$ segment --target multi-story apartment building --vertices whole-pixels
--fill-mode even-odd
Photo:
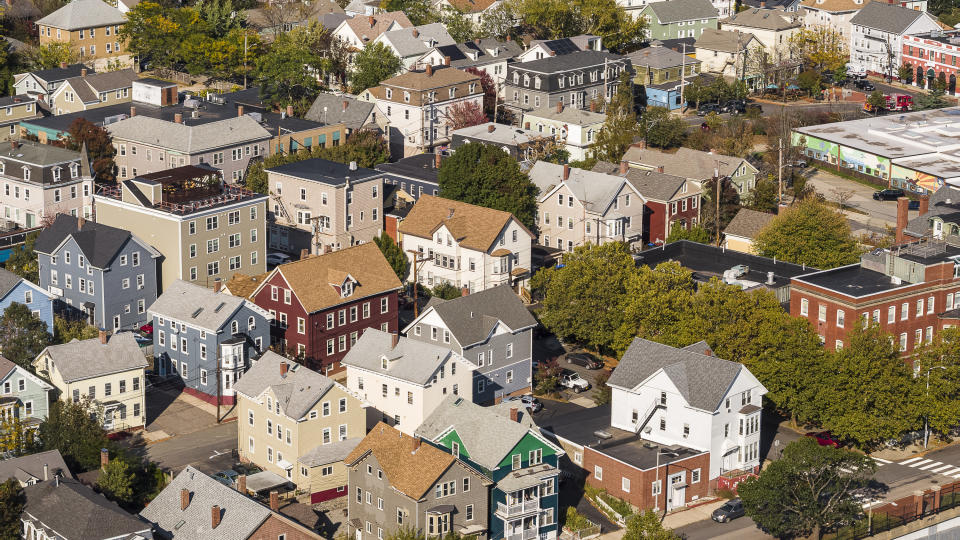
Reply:
[[[173,122],[144,115],[137,115],[106,126],[117,152],[114,159],[119,170],[119,179],[133,178],[179,166],[206,164],[221,170],[225,179],[235,182],[243,178],[251,159],[267,154],[271,134],[248,114],[213,122],[192,122],[193,118],[184,117],[182,113],[177,113]]]
[[[132,90],[133,82],[138,78],[135,72],[131,69],[88,74],[86,69],[82,69],[80,76],[67,79],[54,91],[50,98],[50,105],[55,114],[69,113],[124,103],[129,103],[132,98]]]
[[[687,84],[699,74],[701,62],[682,53],[663,46],[650,46],[628,54],[634,70],[633,84],[643,89],[646,99],[646,106],[656,106],[677,109],[685,105],[681,101],[681,86]],[[693,52],[692,46],[689,52]]]
[[[366,405],[348,392],[345,387],[314,371],[268,351],[244,375],[236,384],[238,420],[238,446],[240,458],[288,479],[300,490],[309,494],[312,504],[344,496],[347,492],[347,471],[343,461],[366,433]]]
[[[410,436],[447,396],[459,396],[468,401],[473,397],[473,373],[477,366],[454,351],[441,345],[419,341],[374,329],[367,329],[341,362],[347,367],[347,388],[382,414],[382,420]],[[449,341],[449,335],[443,341]]]
[[[471,103],[482,109],[484,96],[479,77],[450,67],[435,68],[428,64],[423,71],[410,71],[383,81],[379,86],[365,90],[360,96],[361,101],[375,102],[378,116],[388,123],[387,131],[392,155],[405,157],[431,151],[436,147],[449,143],[452,130],[451,107]]]
[[[776,9],[769,9],[751,8],[731,15],[720,22],[724,30],[736,31],[752,34],[763,46],[769,58],[769,62],[774,65],[786,65],[792,61],[796,48],[794,44],[795,36],[803,26],[803,18],[796,14]]]
[[[518,117],[528,112],[545,107],[556,107],[558,103],[575,108],[588,108],[591,101],[601,99],[608,101],[618,87],[620,74],[632,70],[629,58],[607,52],[587,50],[555,56],[549,56],[542,59],[509,64],[502,94],[507,108],[515,111]]]
[[[384,32],[373,42],[382,44],[401,60],[402,69],[406,70],[413,69],[420,58],[432,48],[440,45],[453,46],[455,42],[441,22],[435,22],[410,28],[398,29]]]
[[[526,129],[535,131],[540,134],[553,136],[570,154],[570,161],[585,160],[593,155],[593,146],[597,135],[604,124],[607,115],[595,111],[595,108],[583,109],[565,106],[561,103],[557,103],[554,107],[544,107],[528,112],[523,113],[522,125]]]
[[[18,127],[20,120],[39,118],[41,115],[37,103],[37,98],[28,94],[17,95],[0,98],[0,142],[20,139],[20,131]]]
[[[481,471],[492,484],[488,520],[488,537],[509,540],[535,539],[554,540],[559,537],[558,513],[559,509],[558,496],[560,473],[558,462],[564,451],[543,436],[526,411],[517,409],[515,404],[503,403],[494,407],[481,407],[467,400],[452,396],[443,401],[417,431],[416,435]]]
[[[14,77],[15,81],[14,85],[15,95],[27,95],[38,100],[49,103],[49,98],[59,85],[69,78],[80,76],[83,69],[88,69],[88,73],[94,72],[82,64],[70,64],[62,63],[59,67],[16,74]]]
[[[416,281],[431,287],[441,283],[450,283],[471,293],[502,284],[517,286],[527,280],[531,271],[531,247],[534,235],[510,213],[424,194],[419,197],[397,230],[403,235],[404,247],[412,260],[415,256],[418,263],[426,261],[417,272]]]
[[[130,57],[119,34],[121,27],[126,23],[126,18],[120,10],[101,0],[79,0],[67,4],[50,14],[36,21],[41,46],[56,42],[66,42],[77,52],[81,61],[94,63],[99,69],[107,66],[108,62],[119,62],[129,63]]]
[[[53,223],[39,234],[35,243],[41,287],[68,305],[85,314],[88,323],[99,328],[114,330],[137,328],[148,320],[147,309],[157,299],[160,253],[142,240],[125,230],[67,215],[60,214]]]
[[[268,348],[269,332],[272,315],[244,298],[219,293],[201,286],[178,280],[166,287],[164,292],[149,309],[153,325],[155,373],[162,376],[179,376],[183,381],[185,391],[207,401],[231,404],[235,402],[236,391],[234,385],[257,357]]]
[[[532,40],[524,51],[517,56],[518,62],[528,62],[558,55],[564,55],[586,50],[603,51],[602,37],[589,34],[581,34],[576,36],[547,40]]]
[[[866,2],[862,0],[801,0],[799,12],[803,19],[804,26],[811,29],[828,28],[838,33],[843,43],[849,42],[851,31],[850,19],[856,15]]]
[[[487,404],[498,402],[505,398],[530,392],[532,383],[532,335],[537,323],[518,296],[509,287],[499,286],[451,300],[432,299],[424,311],[403,330],[408,339],[445,346],[465,358],[476,359],[477,369],[474,373],[473,399],[476,403]]]
[[[609,242],[626,242],[632,244],[641,240],[644,226],[644,200],[637,188],[624,177],[579,169],[538,160],[529,171],[530,178],[540,190],[538,198],[538,244],[571,252],[577,247],[589,243],[598,245]]]
[[[323,253],[371,241],[382,232],[384,175],[376,170],[357,167],[356,162],[346,164],[315,158],[267,168],[269,190],[272,195],[272,211],[268,216],[270,223],[270,248],[295,253],[305,249],[312,253]]]
[[[483,540],[496,537],[487,535],[488,512],[490,481],[475,468],[460,460],[456,455],[422,442],[419,437],[412,437],[380,422],[366,436],[347,457],[350,492],[348,496],[348,534],[357,540],[371,540],[391,537],[403,529],[415,530],[431,539],[445,537],[450,534],[463,534]]]
[[[932,32],[942,29],[936,17],[924,11],[915,10],[896,4],[881,2],[866,2],[850,20],[850,62],[863,67],[869,72],[879,75],[895,76],[901,63],[901,54],[904,36]]]
[[[700,184],[682,177],[663,173],[661,168],[656,171],[644,170],[627,166],[621,161],[620,173],[642,197],[644,206],[642,238],[644,244],[665,242],[671,230],[676,226],[688,230],[700,223],[700,210],[702,195]]]
[[[59,213],[88,217],[92,216],[92,200],[93,180],[88,159],[85,154],[47,145],[11,141],[9,148],[0,151],[0,179],[3,183],[3,219],[26,228],[36,227],[42,224],[44,219],[51,219]]]
[[[217,279],[225,280],[238,271],[254,275],[265,272],[267,196],[259,194],[222,182],[218,171],[208,166],[183,166],[125,181],[115,187],[102,187],[95,197],[98,222],[127,230],[152,246],[164,256],[161,265],[161,290],[168,284],[180,279],[212,287]]]
[[[648,38],[659,40],[686,38],[699,38],[705,29],[718,29],[719,11],[710,0],[673,0],[668,2],[664,1],[649,3],[639,11],[638,17],[645,19],[648,25],[646,30]]]
[[[522,53],[523,49],[517,42],[512,41],[508,35],[506,41],[498,41],[492,38],[477,39],[473,41],[450,45],[441,45],[433,48],[416,61],[414,69],[423,69],[428,65],[438,66],[448,65],[461,70],[474,68],[489,75],[498,86],[503,82],[506,76],[506,68],[508,63],[516,61],[516,57]]]
[[[25,427],[32,428],[37,427],[47,416],[49,409],[49,395],[54,387],[28,370],[0,356],[0,421],[17,418]]]
[[[48,331],[52,332],[54,316],[53,302],[54,296],[39,286],[5,269],[0,269],[0,313],[4,312],[12,303],[24,304],[37,318],[46,323]]]
[[[398,292],[403,286],[375,243],[365,244],[277,266],[248,297],[260,307],[266,310],[274,317],[271,340],[274,347],[300,359],[310,369],[327,372],[339,370],[339,363],[367,328],[373,328],[390,333],[398,333]]]
[[[913,80],[917,84],[923,87],[925,82],[938,78],[940,73],[944,73],[948,84],[947,90],[956,93],[958,69],[956,64],[960,55],[960,36],[954,32],[935,31],[926,33],[904,36],[901,55],[903,65],[909,65],[914,75]]]
[[[128,332],[109,335],[101,329],[99,338],[47,346],[32,363],[36,372],[51,382],[58,392],[58,400],[77,403],[84,397],[103,407],[103,428],[108,431],[135,429],[145,427],[145,370],[148,364],[133,334]]]

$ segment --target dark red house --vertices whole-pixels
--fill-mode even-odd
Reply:
[[[644,199],[643,243],[663,244],[666,240],[672,227],[678,226],[688,230],[700,222],[701,189],[696,183],[685,178],[664,173],[660,171],[647,170],[622,166],[621,171],[626,170],[625,177],[634,186]]]
[[[252,301],[275,316],[272,331],[272,346],[283,353],[299,358],[308,367],[326,373],[338,371],[340,361],[366,328],[374,328],[393,333],[398,333],[398,293],[403,286],[375,243],[368,243],[282,265],[274,269],[250,295]]]

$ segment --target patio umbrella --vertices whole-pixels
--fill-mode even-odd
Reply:
[[[787,87],[787,89],[792,90],[798,90],[800,89],[799,86],[798,86],[794,84],[789,84]]]
[[[766,86],[767,89],[777,89],[780,87],[776,84],[772,83]]]

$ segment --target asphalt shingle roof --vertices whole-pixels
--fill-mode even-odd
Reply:
[[[793,17],[795,14],[787,13],[781,10],[753,8],[745,10],[731,15],[722,21],[722,25],[732,25],[776,31],[781,31],[802,26],[802,19]]]
[[[725,229],[723,234],[739,236],[752,239],[756,237],[759,233],[775,216],[772,214],[757,211],[746,208],[741,208]]]
[[[93,69],[89,69],[83,64],[78,63],[69,65],[64,68],[57,67],[48,69],[38,70],[31,72],[34,76],[48,83],[62,81],[75,76],[80,76],[83,69],[88,69],[88,74],[93,73]]]
[[[696,49],[701,49],[733,53],[748,49],[750,41],[756,39],[754,35],[746,32],[721,30],[705,28],[695,43]]]
[[[540,160],[536,162],[529,172],[529,177],[540,190],[539,196],[542,200],[560,183],[565,184],[587,211],[603,214],[625,183],[624,178],[600,172],[570,167],[568,180],[563,181],[563,174],[564,166]]]
[[[438,300],[429,306],[439,315],[456,339],[464,348],[486,340],[499,320],[513,331],[537,325],[537,321],[526,308],[520,299],[509,286],[498,286],[446,301]]]
[[[112,25],[124,24],[126,19],[122,12],[116,8],[100,0],[73,0],[35,23],[41,26],[48,26],[68,30],[75,30]]]
[[[905,231],[915,237],[920,237],[928,235],[930,231],[930,218],[939,216],[950,223],[952,217],[954,222],[960,221],[955,217],[960,211],[960,187],[945,184],[930,196],[928,210],[926,214],[919,216],[908,221]]]
[[[67,163],[72,161],[76,161],[81,158],[82,153],[46,144],[42,144],[34,142],[20,142],[16,148],[7,147],[0,152],[0,157],[6,157],[16,161],[40,166],[44,166]]]
[[[351,182],[356,182],[382,176],[377,170],[359,167],[355,170],[351,170],[349,165],[320,158],[312,158],[306,160],[298,161],[281,165],[267,169],[268,172],[287,175],[301,179],[314,181],[334,186],[339,186],[346,183],[346,178],[350,178]]]
[[[317,372],[302,366],[271,351],[266,351],[254,366],[249,369],[235,385],[236,391],[256,400],[266,389],[272,389],[284,414],[295,420],[299,420],[335,385],[334,381]],[[281,375],[281,364],[288,364],[288,369],[285,375]]]
[[[739,374],[742,368],[741,364],[704,354],[708,349],[703,341],[681,349],[639,338],[635,338],[621,358],[620,362],[611,374],[608,384],[622,388],[633,389],[651,376],[661,370],[667,375],[690,406],[711,412],[717,409],[731,384]]]
[[[646,67],[654,69],[661,69],[686,65],[700,64],[700,61],[683,54],[663,46],[652,46],[626,54],[634,67]]]
[[[488,250],[511,219],[515,219],[511,213],[425,194],[420,196],[406,217],[401,223],[399,228],[401,233],[408,234],[423,238],[432,238],[434,233],[441,225],[446,227],[462,247],[482,251]]]
[[[106,268],[121,249],[127,240],[133,236],[129,231],[90,221],[85,221],[82,230],[78,230],[78,218],[65,214],[59,214],[53,224],[42,231],[38,236],[35,242],[35,251],[49,255],[53,253],[68,236],[72,236],[88,261],[96,268]]]
[[[594,66],[603,65],[605,60],[610,61],[617,61],[624,60],[623,56],[608,52],[587,50],[554,56],[545,57],[541,59],[527,62],[511,64],[515,68],[549,74]],[[663,3],[682,2],[688,0],[670,0],[670,2],[660,2]],[[709,5],[708,0],[696,0],[705,2]]]
[[[885,2],[867,2],[850,20],[850,24],[879,30],[899,35],[904,33],[917,19],[925,16],[925,12],[915,10],[895,4],[889,4]]]
[[[651,148],[642,148],[632,145],[623,156],[621,160],[653,167],[663,166],[665,173],[683,177],[693,180],[700,181],[712,178],[718,159],[722,161],[719,166],[719,173],[723,176],[733,176],[735,172],[744,162],[743,158],[729,156],[682,147],[675,151],[669,152]]]
[[[119,539],[133,539],[136,533],[145,533],[151,530],[150,524],[126,512],[114,503],[71,478],[62,478],[57,481],[52,480],[24,487],[26,499],[23,518],[33,518],[41,522],[38,528],[46,527],[56,532],[57,537],[80,540]],[[209,508],[206,513],[209,519]]]
[[[0,268],[0,299],[5,296],[23,280],[23,278],[5,269]]]
[[[626,180],[646,199],[668,202],[679,193],[684,185],[689,183],[686,178],[654,171],[631,168],[627,171]],[[688,193],[693,194],[697,189],[690,183]]]
[[[98,337],[81,341],[76,339],[64,344],[48,346],[45,350],[50,357],[51,362],[66,383],[147,367],[147,362],[132,333],[126,332],[111,335],[106,344],[102,344]]]
[[[172,150],[193,154],[258,139],[269,139],[272,135],[249,115],[234,117],[208,123],[190,124],[190,118],[184,117],[184,123],[171,122],[144,115],[138,115],[105,126],[113,138],[161,146]]]
[[[668,0],[649,4],[650,9],[652,10],[661,24],[697,19],[702,19],[717,18],[719,13],[718,11],[709,0]]]
[[[70,477],[71,473],[58,449],[6,459],[0,461],[0,481],[4,481],[10,478],[14,478],[23,483],[28,483],[32,481],[44,481],[44,465],[47,465],[48,476],[50,480],[54,475],[59,474],[65,477]]]
[[[401,58],[424,54],[429,51],[432,46],[441,45],[452,45],[456,43],[441,23],[431,23],[429,24],[384,32],[380,39],[389,41],[394,47]],[[413,36],[415,31],[417,35]]]
[[[524,52],[516,41],[500,41],[490,38],[485,38],[479,40],[450,45],[436,46],[437,51],[444,57],[450,56],[450,65],[457,68],[462,69],[472,66],[482,65],[493,62],[512,59]]]
[[[343,123],[347,128],[355,130],[361,128],[370,116],[375,104],[357,100],[355,96],[320,93],[314,101],[304,118],[316,122],[327,124]]]
[[[231,295],[218,293],[208,288],[181,280],[176,280],[164,290],[163,294],[150,306],[149,313],[178,320],[211,331],[215,331],[221,328],[242,305],[249,302],[243,298]]]
[[[428,383],[443,363],[457,355],[444,347],[399,336],[397,345],[393,346],[394,335],[369,327],[349,351],[342,361],[344,366],[352,366],[369,371],[388,375],[398,379],[420,385]],[[381,359],[384,355],[389,360],[387,370],[382,369]]]
[[[358,446],[362,439],[358,438],[352,438],[325,444],[319,445],[297,458],[297,462],[309,467],[314,467],[326,465],[342,461]]]

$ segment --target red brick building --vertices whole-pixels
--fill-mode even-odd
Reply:
[[[255,304],[275,315],[271,338],[274,348],[301,359],[309,368],[328,373],[339,370],[339,362],[367,327],[398,333],[398,292],[403,286],[375,243],[367,243],[281,265],[274,269],[250,295]]]
[[[956,79],[958,72],[958,62],[960,62],[960,33],[954,32],[940,32],[933,34],[905,35],[902,40],[901,63],[911,69],[915,82],[919,82],[920,86],[924,86],[924,82],[937,77],[943,72],[949,93],[954,93],[956,89]]]
[[[654,171],[627,167],[624,161],[621,165],[621,171],[626,170],[625,176],[628,181],[641,195],[644,201],[643,238],[645,243],[661,244],[665,242],[672,228],[676,226],[689,230],[700,222],[701,189],[696,183],[683,177],[662,173],[663,168]]]

